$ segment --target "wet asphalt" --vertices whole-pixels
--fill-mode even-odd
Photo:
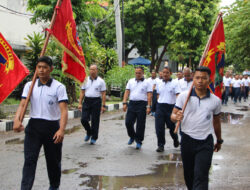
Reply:
[[[99,136],[96,145],[91,145],[84,141],[85,132],[80,123],[80,119],[69,120],[63,146],[62,173],[60,190],[85,190],[89,189],[106,190],[118,190],[122,189],[131,190],[135,189],[142,190],[150,189],[155,190],[161,189],[186,190],[183,176],[183,171],[180,153],[180,149],[173,146],[173,142],[167,130],[166,131],[166,140],[165,151],[162,153],[156,153],[157,141],[155,131],[154,116],[147,116],[145,138],[141,150],[135,150],[135,144],[127,145],[129,139],[127,135],[124,119],[125,115],[122,111],[104,113],[101,117]],[[222,190],[250,190],[250,99],[248,102],[244,102],[234,105],[229,100],[229,106],[222,106],[222,135],[224,143],[220,152],[214,153],[212,165],[210,172],[210,178],[209,189]],[[5,133],[0,133],[0,190],[16,190],[20,189],[23,161],[23,145],[24,133],[17,134],[12,132]],[[49,186],[44,153],[41,148],[33,190],[47,190]]]

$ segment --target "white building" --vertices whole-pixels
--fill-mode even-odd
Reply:
[[[34,32],[42,32],[43,30],[42,25],[31,24],[30,21],[32,14],[26,10],[27,8],[27,0],[1,0],[0,3],[0,31],[2,34],[12,47],[16,54],[21,58],[26,49],[27,50],[25,38],[26,38],[28,34],[32,34]]]

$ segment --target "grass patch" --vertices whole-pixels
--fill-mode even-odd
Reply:
[[[9,98],[5,99],[2,103],[2,105],[10,105],[19,104],[20,102],[21,101],[14,98]]]

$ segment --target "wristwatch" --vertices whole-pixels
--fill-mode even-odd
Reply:
[[[107,105],[103,105],[101,106],[105,108],[106,106]]]
[[[217,144],[223,144],[224,140],[222,139],[218,140],[217,138]]]
[[[128,103],[127,102],[123,102],[123,105],[127,105]]]
[[[152,107],[148,105],[145,107],[150,108]]]

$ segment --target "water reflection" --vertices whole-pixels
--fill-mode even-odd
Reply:
[[[237,114],[226,112],[222,112],[221,115],[221,122],[225,123],[234,124],[240,124],[240,120],[245,116],[242,114]]]
[[[170,163],[158,165],[153,169],[153,173],[145,175],[133,176],[122,177],[108,176],[91,176],[82,174],[78,177],[83,178],[83,182],[79,185],[84,187],[84,189],[110,190],[115,190],[132,188],[141,189],[180,189],[185,189],[184,183],[183,174],[182,164]]]

